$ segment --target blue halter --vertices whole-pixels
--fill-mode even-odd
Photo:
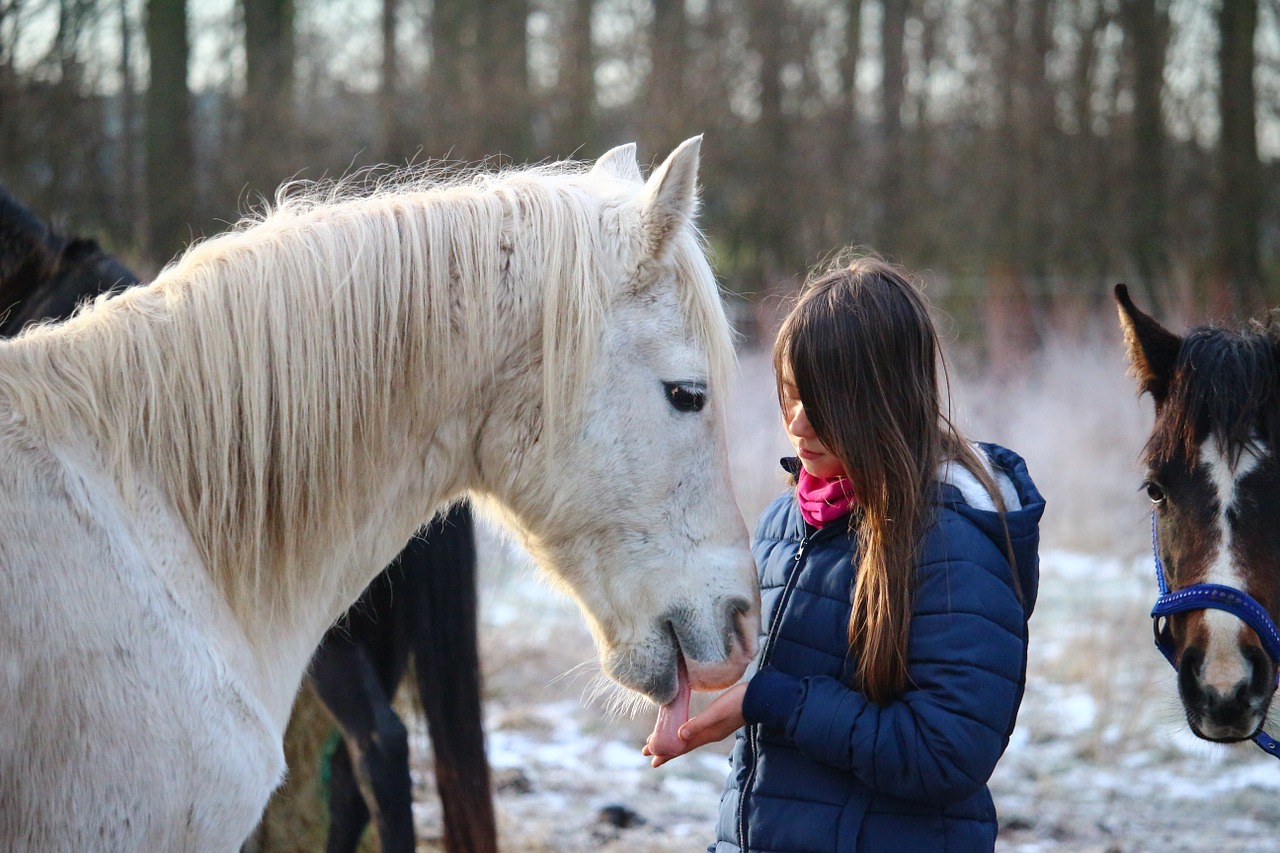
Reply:
[[[1226,611],[1241,620],[1256,632],[1265,650],[1275,664],[1280,668],[1280,631],[1263,607],[1245,592],[1220,584],[1200,583],[1171,593],[1167,584],[1158,546],[1156,515],[1152,512],[1152,537],[1156,574],[1160,594],[1151,612],[1156,646],[1170,664],[1177,670],[1176,656],[1167,617],[1180,612],[1210,608]],[[1251,739],[1266,752],[1280,759],[1280,743],[1260,729]]]

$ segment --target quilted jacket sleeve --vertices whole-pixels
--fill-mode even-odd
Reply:
[[[938,802],[967,798],[987,782],[1008,741],[1022,694],[1026,657],[1026,615],[1012,587],[1009,563],[990,540],[973,538],[967,521],[950,514],[939,522],[941,535],[932,537],[920,565],[909,647],[909,687],[898,699],[879,707],[840,680],[827,676],[796,677],[767,666],[752,678],[743,705],[747,722],[767,724],[808,757],[854,774],[861,783],[878,792],[897,797]]]

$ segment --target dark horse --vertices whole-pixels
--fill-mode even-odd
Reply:
[[[330,813],[329,852],[354,851],[371,819],[375,822],[384,851],[415,851],[408,734],[390,703],[413,655],[420,701],[427,719],[444,819],[445,847],[451,853],[491,853],[498,848],[483,735],[477,635],[476,555],[472,512],[461,503],[435,519],[414,538],[325,637],[312,662],[308,676],[341,730],[346,748],[333,753],[329,783]],[[139,284],[139,278],[91,240],[59,235],[0,187],[0,335],[13,336],[29,323],[67,318],[79,303],[114,289]]]
[[[1131,365],[1142,390],[1155,400],[1156,423],[1143,455],[1147,468],[1145,490],[1154,507],[1153,533],[1162,594],[1155,611],[1158,644],[1177,669],[1179,692],[1191,730],[1201,738],[1225,743],[1253,739],[1270,752],[1275,743],[1261,731],[1276,690],[1280,638],[1273,623],[1280,609],[1280,378],[1280,314],[1253,321],[1237,331],[1203,325],[1179,337],[1136,308],[1123,284],[1115,292]]]
[[[30,322],[67,317],[79,303],[118,286],[127,286],[140,282],[134,273],[101,249],[94,240],[60,235],[20,204],[0,186],[0,336],[11,337]]]

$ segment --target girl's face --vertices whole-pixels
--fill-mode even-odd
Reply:
[[[799,394],[789,375],[784,375],[782,383],[782,412],[785,430],[804,468],[811,476],[828,479],[845,476],[843,465],[826,447],[816,434],[805,412],[804,404],[799,398]]]

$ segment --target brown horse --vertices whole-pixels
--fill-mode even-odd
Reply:
[[[1155,404],[1155,425],[1143,455],[1147,470],[1144,489],[1154,508],[1153,531],[1162,595],[1155,609],[1157,643],[1178,671],[1178,690],[1191,730],[1203,739],[1225,743],[1253,739],[1274,755],[1275,743],[1262,730],[1276,690],[1280,639],[1273,622],[1280,613],[1280,422],[1280,329],[1275,314],[1233,330],[1203,325],[1181,336],[1169,331],[1135,307],[1124,285],[1114,289],[1132,368],[1142,392],[1150,394]]]

